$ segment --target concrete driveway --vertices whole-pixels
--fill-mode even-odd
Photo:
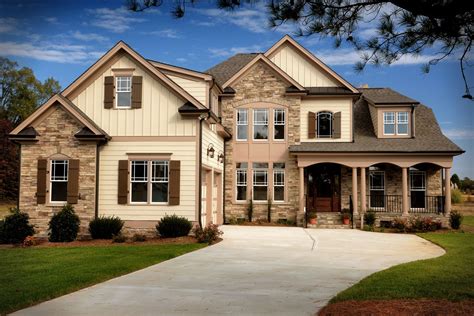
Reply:
[[[312,315],[325,305],[331,297],[354,284],[367,275],[400,263],[443,255],[445,250],[414,235],[373,233],[356,230],[307,230],[300,228],[224,226],[224,242],[150,267],[17,312],[18,315],[219,315],[227,314],[232,315]]]

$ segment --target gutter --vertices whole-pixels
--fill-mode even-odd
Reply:
[[[415,104],[412,104],[411,113],[411,120],[412,124],[411,129],[412,138],[415,138],[416,134],[415,133]]]

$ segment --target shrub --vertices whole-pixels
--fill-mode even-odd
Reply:
[[[96,218],[89,223],[89,231],[93,239],[112,239],[116,235],[120,234],[124,223],[120,218],[115,216],[109,217],[100,217]]]
[[[407,220],[403,218],[395,218],[392,222],[392,227],[398,232],[406,232],[408,225]]]
[[[193,231],[199,243],[206,243],[211,244],[217,241],[219,237],[223,235],[223,232],[219,229],[217,225],[213,224],[209,224],[203,229],[200,227],[196,227]]]
[[[228,222],[227,223],[231,225],[237,225],[238,223],[238,221],[236,217],[235,216],[231,216],[228,220]]]
[[[451,228],[456,230],[460,228],[463,218],[462,214],[457,211],[452,211],[450,214],[450,220],[449,220]]]
[[[28,236],[24,239],[23,243],[23,247],[29,247],[34,246],[38,244],[38,240],[34,237],[32,236]]]
[[[410,219],[409,224],[407,230],[411,232],[426,232],[435,231],[441,228],[441,222],[437,221],[435,221],[431,218],[427,217],[423,218],[418,217],[414,217]]]
[[[192,228],[192,223],[188,220],[186,218],[180,217],[176,215],[167,216],[163,217],[156,227],[157,230],[160,236],[164,238],[171,238],[176,237],[187,236]]]
[[[369,226],[369,227],[373,227],[375,223],[376,217],[374,212],[370,210],[367,212],[366,212],[364,216],[365,224]]]
[[[29,215],[20,211],[19,209],[15,208],[10,208],[10,215],[6,216],[4,220],[0,224],[0,243],[10,243],[17,244],[22,243],[27,236],[33,236],[34,232],[33,226],[29,224]]]
[[[74,241],[77,237],[80,225],[80,221],[78,216],[75,213],[73,206],[66,204],[62,209],[52,217],[49,223],[49,227],[50,231],[49,236],[49,241],[54,242],[69,242]]]
[[[463,202],[462,192],[458,189],[453,189],[451,192],[451,202],[454,204],[458,204]]]
[[[146,235],[137,233],[133,235],[132,240],[134,242],[145,242],[147,239]]]
[[[127,239],[127,237],[120,233],[118,234],[113,236],[112,238],[112,242],[115,243],[124,243]]]

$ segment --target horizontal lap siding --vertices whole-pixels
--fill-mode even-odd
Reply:
[[[223,163],[218,162],[218,156],[220,153],[224,153],[224,144],[223,139],[212,130],[207,124],[203,124],[202,150],[202,159],[203,165],[219,170],[223,170]],[[212,144],[215,151],[213,159],[207,155],[207,149],[210,143]]]
[[[169,75],[167,76],[179,85],[186,91],[204,105],[206,105],[207,86],[205,81],[197,81],[186,79],[176,76]]]
[[[352,99],[336,99],[332,100],[328,99],[307,99],[302,101],[300,115],[300,133],[302,142],[347,142],[351,141],[352,105]],[[308,112],[312,112],[316,113],[320,111],[330,111],[334,113],[341,112],[341,138],[337,139],[328,139],[308,138]]]
[[[184,216],[190,220],[195,220],[195,212],[196,150],[196,142],[178,142],[174,141],[162,142],[116,142],[112,141],[103,147],[100,154],[99,197],[99,214],[108,216],[113,215],[119,216],[123,220],[158,220],[166,214],[171,214],[175,213],[180,216]],[[180,197],[180,205],[175,206],[159,205],[119,205],[117,200],[118,188],[118,160],[128,160],[127,153],[144,153],[153,154],[172,153],[171,160],[177,160],[181,161],[181,173],[180,182],[181,186]]]

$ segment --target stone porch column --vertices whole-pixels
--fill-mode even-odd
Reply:
[[[403,216],[408,216],[409,207],[408,194],[408,168],[406,167],[402,167],[402,208]]]
[[[354,215],[358,215],[359,214],[358,209],[358,198],[357,177],[357,167],[353,167],[352,170],[352,197],[353,209],[353,213]]]
[[[445,215],[449,217],[450,216],[451,208],[451,191],[450,172],[450,168],[445,168],[445,203],[444,207],[445,211]]]
[[[361,196],[361,213],[365,213],[366,211],[366,169],[367,168],[363,167],[360,170],[361,172],[360,176],[361,180],[361,190],[360,188]]]
[[[302,217],[303,215],[303,222],[305,218],[305,216],[304,218],[305,210],[305,201],[304,182],[304,169],[303,167],[299,167],[299,213]],[[297,217],[297,221],[298,223],[298,219]]]

